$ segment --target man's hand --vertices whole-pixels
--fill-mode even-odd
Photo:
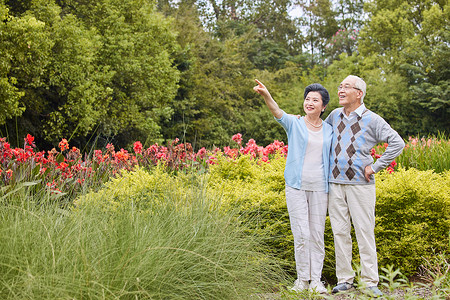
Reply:
[[[364,175],[367,182],[370,182],[370,176],[375,173],[372,168],[371,165],[367,165],[365,168],[365,173]]]

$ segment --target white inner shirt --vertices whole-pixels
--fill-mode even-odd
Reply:
[[[304,161],[302,173],[302,185],[300,189],[310,191],[324,191],[326,190],[324,178],[325,178],[324,174],[323,151],[323,127],[318,131],[312,131],[308,129],[309,134]]]

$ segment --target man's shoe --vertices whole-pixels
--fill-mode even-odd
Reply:
[[[310,285],[309,286],[309,291],[316,292],[320,294],[326,294],[328,291],[325,287],[323,283],[320,281],[311,281]]]
[[[368,294],[374,297],[379,297],[383,296],[383,293],[379,290],[377,286],[370,286],[372,287],[368,287],[367,290]]]
[[[334,287],[332,291],[333,295],[335,293],[349,291],[353,289],[354,288],[353,284],[352,284],[345,282],[346,283],[341,283]]]
[[[308,281],[305,281],[297,279],[296,281],[295,279],[294,286],[290,289],[297,292],[302,292],[300,291],[307,290],[309,288],[309,284]]]

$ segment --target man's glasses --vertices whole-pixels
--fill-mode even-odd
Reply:
[[[344,90],[348,90],[354,88],[352,89],[362,90],[356,87],[351,86],[347,84],[346,85],[342,85],[338,86],[338,91],[340,91],[344,89]]]

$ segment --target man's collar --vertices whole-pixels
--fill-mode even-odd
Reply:
[[[365,109],[366,109],[364,103],[362,103],[355,111],[356,115],[357,113],[359,117],[361,117]]]
[[[352,112],[356,113],[359,117],[361,117],[363,113],[366,108],[363,102],[357,109]],[[344,108],[341,109],[341,115],[342,113],[345,117]]]

